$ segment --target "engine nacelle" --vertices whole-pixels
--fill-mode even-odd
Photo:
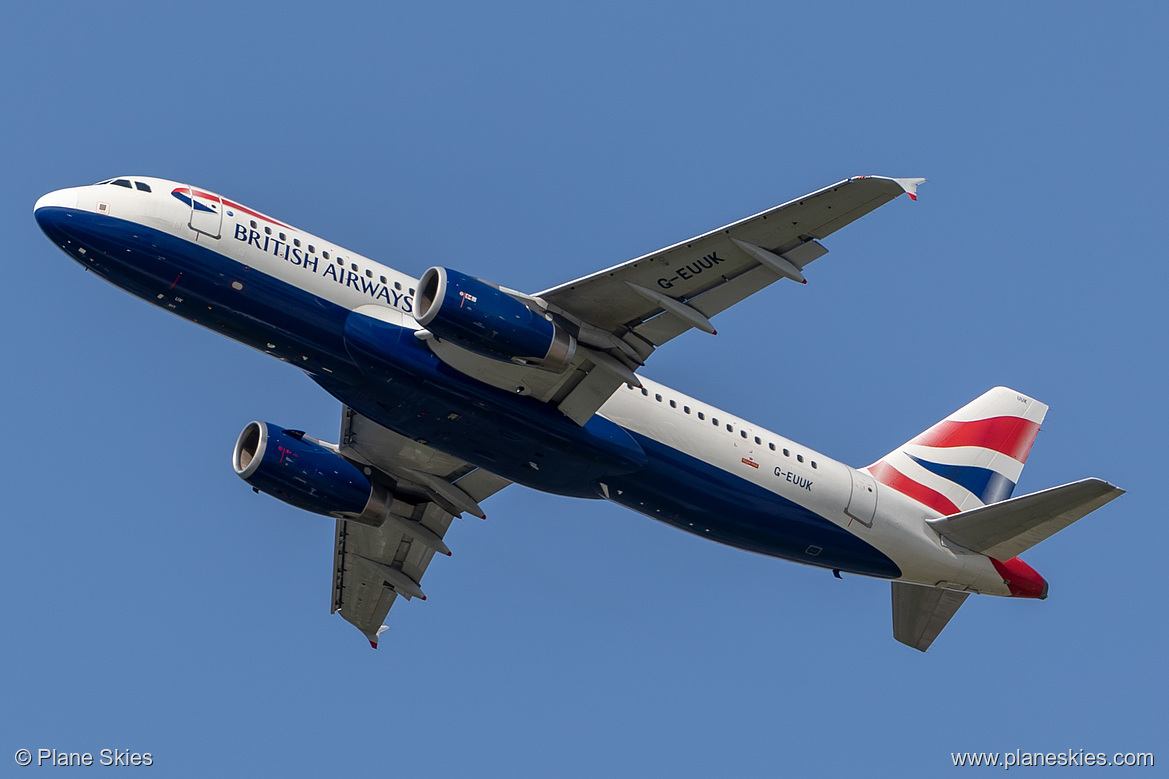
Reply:
[[[439,338],[451,341],[468,350],[493,359],[537,366],[555,372],[563,371],[571,361],[576,349],[576,340],[553,322],[531,309],[520,300],[489,284],[454,270],[432,266],[423,275],[419,283],[414,315],[419,324]]]
[[[263,422],[251,422],[242,430],[233,453],[233,466],[236,473],[254,488],[296,507],[310,512],[343,519],[353,519],[371,524],[379,523],[385,501],[385,491],[373,483],[361,469],[333,451],[306,437],[302,431],[288,430]]]

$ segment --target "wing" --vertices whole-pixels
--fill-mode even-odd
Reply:
[[[583,426],[622,383],[640,387],[636,373],[656,348],[692,327],[715,333],[710,318],[783,277],[804,282],[803,267],[828,251],[817,241],[906,192],[913,198],[922,179],[896,179],[872,176],[849,179],[705,234],[533,296],[504,288],[499,288],[554,321],[575,339],[573,356],[564,370],[554,371],[488,358],[421,331],[430,348],[443,362],[479,381],[550,404]]]
[[[349,520],[337,520],[335,539],[332,608],[361,631],[376,649],[386,616],[398,596],[426,599],[419,583],[435,553],[451,554],[443,538],[453,519],[465,512],[483,516],[479,503],[511,482],[385,429],[346,407],[342,416],[340,453],[377,471],[375,478],[386,490],[385,506],[377,526]]]
[[[828,251],[816,242],[906,192],[916,199],[916,188],[925,179],[897,179],[875,176],[851,178],[726,226],[538,294],[552,308],[646,349],[638,340],[657,347],[693,326],[706,330],[709,318],[783,277],[803,282],[802,268]]]
[[[585,346],[585,364],[577,367],[582,376],[590,374],[593,366],[606,367],[606,380],[595,379],[585,404],[575,403],[571,409],[579,417],[582,405],[600,405],[628,377],[611,365],[600,366],[601,359],[633,371],[643,365],[654,349],[693,327],[714,334],[712,317],[783,277],[804,283],[803,268],[828,251],[817,241],[906,192],[916,200],[916,188],[925,179],[898,179],[875,176],[851,178],[718,229],[532,296],[532,301],[567,320],[576,329],[579,343]]]

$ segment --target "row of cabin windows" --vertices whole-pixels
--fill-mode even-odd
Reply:
[[[286,234],[280,231],[277,235],[279,241],[287,242]],[[302,246],[300,238],[293,238],[293,246],[298,248]],[[315,245],[309,244],[306,250],[311,254],[316,254]],[[330,260],[330,251],[324,250],[320,255],[326,260]],[[344,259],[336,256],[335,261],[337,265],[344,267]],[[265,234],[271,236],[273,231],[269,225],[263,228]],[[400,292],[403,288],[399,281],[394,281],[394,288]],[[372,270],[366,268],[365,273],[367,278],[374,278]],[[386,276],[382,275],[378,277],[382,284],[389,284]],[[250,220],[251,229],[259,229],[256,220]],[[350,263],[351,271],[360,272],[356,263]],[[416,293],[414,288],[410,288],[407,293],[412,296]]]
[[[733,433],[735,429],[733,423],[725,423],[726,431]],[[795,456],[798,463],[804,463],[806,458],[798,452]],[[768,442],[768,448],[772,451],[780,451],[774,442]],[[699,411],[695,414],[699,420],[706,420],[706,413]],[[763,442],[760,436],[754,436],[753,440],[756,445],[762,446]],[[747,430],[739,429],[740,436],[744,439],[749,439]],[[682,408],[685,414],[692,414],[692,409],[685,404]],[[791,458],[790,449],[782,448],[782,455]],[[670,408],[678,408],[677,402],[672,399],[668,401]],[[717,418],[711,416],[710,421],[716,427],[720,424]],[[663,403],[663,395],[655,393],[655,400]],[[818,468],[816,461],[809,461],[810,466],[814,469]],[[645,396],[649,395],[648,390],[643,387],[640,392]]]

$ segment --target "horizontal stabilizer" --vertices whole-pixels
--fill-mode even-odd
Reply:
[[[892,581],[892,608],[894,637],[898,641],[922,652],[926,651],[968,597],[967,593]]]
[[[929,525],[943,537],[970,550],[1003,561],[1011,559],[1124,493],[1121,489],[1100,479],[1090,478],[992,504],[944,518],[928,521]]]

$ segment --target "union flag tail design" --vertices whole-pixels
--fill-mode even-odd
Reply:
[[[865,469],[879,482],[919,502],[942,515],[948,516],[1007,499],[1011,496],[1048,408],[1045,404],[1005,387],[996,387],[947,417]]]

